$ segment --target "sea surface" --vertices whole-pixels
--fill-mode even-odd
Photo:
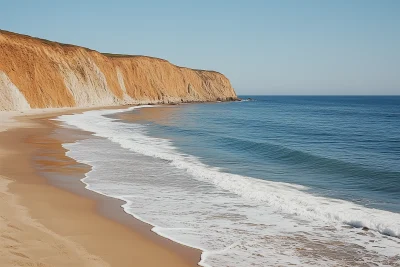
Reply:
[[[65,127],[74,127],[91,132],[97,137],[63,145],[69,150],[66,155],[94,167],[83,180],[88,189],[126,201],[123,207],[126,212],[154,226],[153,232],[177,242],[203,250],[200,266],[400,266],[400,97],[387,97],[251,96],[252,101],[132,107],[118,110],[97,110],[74,115],[64,115],[58,118]]]

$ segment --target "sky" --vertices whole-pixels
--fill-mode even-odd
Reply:
[[[46,39],[88,47],[103,52],[122,54],[147,55],[166,59],[174,64],[199,69],[207,69],[219,71],[228,77],[238,94],[294,95],[311,94],[315,95],[400,94],[400,1],[396,0],[297,0],[245,0],[239,1],[207,0],[89,1],[44,1],[0,0],[0,29],[26,34]]]

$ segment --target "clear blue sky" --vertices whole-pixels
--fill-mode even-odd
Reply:
[[[291,1],[279,0],[274,1],[260,0],[225,1],[221,0],[119,1],[28,1],[0,1],[0,28],[52,40],[84,46],[103,52],[149,55],[166,59],[175,64],[196,68],[217,70],[229,77],[238,94],[400,94],[400,0],[334,0],[330,1],[316,0]]]

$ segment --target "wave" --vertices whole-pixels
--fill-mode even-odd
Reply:
[[[400,172],[381,170],[365,165],[350,162],[345,160],[327,157],[277,144],[267,141],[259,141],[252,139],[235,137],[229,136],[223,133],[216,133],[203,128],[185,128],[174,125],[162,125],[158,127],[163,131],[174,132],[178,132],[187,136],[201,136],[205,137],[209,144],[220,149],[233,151],[241,154],[246,153],[253,156],[256,155],[258,160],[286,162],[290,167],[311,169],[322,174],[329,173],[338,177],[335,183],[347,184],[353,187],[363,188],[371,190],[383,190],[387,193],[398,193],[397,188],[393,186],[398,180]],[[377,179],[381,179],[382,183],[370,182]]]
[[[307,192],[307,187],[301,185],[278,182],[274,182],[223,172],[218,168],[203,164],[198,158],[180,152],[169,140],[147,136],[145,126],[137,124],[127,124],[103,115],[133,110],[141,107],[133,107],[128,109],[93,111],[89,111],[81,114],[60,116],[58,120],[86,131],[92,132],[97,136],[108,139],[124,148],[143,155],[164,160],[176,168],[184,170],[194,178],[198,180],[212,184],[219,188],[241,196],[241,197],[267,205],[277,212],[299,217],[300,218],[332,224],[345,224],[359,228],[366,227],[371,230],[394,237],[400,238],[400,214],[365,207],[346,201],[316,196]]]

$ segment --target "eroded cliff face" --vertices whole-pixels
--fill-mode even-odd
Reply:
[[[52,42],[0,30],[0,110],[23,110],[33,108],[68,107],[83,107],[151,103],[162,103],[202,101],[233,100],[237,97],[228,79],[222,74],[212,71],[195,70],[176,66],[165,60],[142,56],[130,56],[106,55],[86,48]]]

